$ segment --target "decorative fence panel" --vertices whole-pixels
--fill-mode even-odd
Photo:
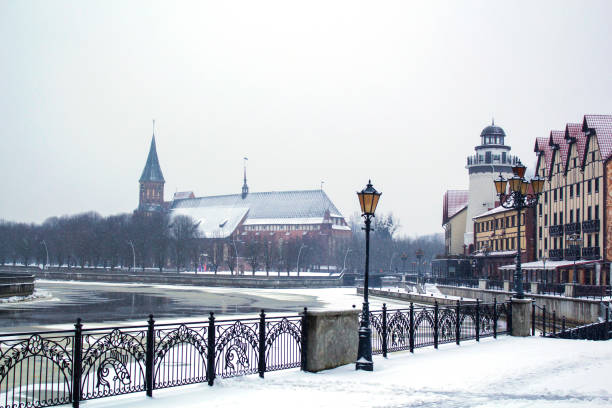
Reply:
[[[412,351],[417,348],[454,342],[458,344],[462,341],[503,334],[511,331],[511,306],[507,303],[497,303],[483,304],[479,302],[475,304],[462,304],[458,301],[455,306],[440,307],[437,303],[432,307],[415,307],[412,303],[409,309],[388,309],[384,306],[382,310],[369,312],[372,332],[372,346],[373,354],[381,354],[385,355],[389,352],[407,350]]]
[[[79,318],[73,331],[53,331],[34,333],[19,333],[0,336],[0,408],[22,408],[51,406],[72,403],[73,407],[79,407],[79,401],[144,391],[151,397],[153,390],[189,384],[206,382],[212,386],[216,377],[223,378],[256,373],[263,377],[265,372],[305,366],[306,356],[307,331],[305,315],[267,318],[263,311],[258,318],[217,321],[212,313],[206,322],[156,324],[151,315],[146,325],[84,329]],[[509,329],[504,321],[511,321],[507,304],[459,304],[455,306],[445,307],[415,307],[411,304],[408,309],[374,311],[370,313],[374,354],[405,350],[452,342],[496,335]]]

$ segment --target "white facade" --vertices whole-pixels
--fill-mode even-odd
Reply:
[[[518,158],[509,154],[511,147],[504,144],[505,134],[502,128],[493,125],[485,127],[481,134],[481,144],[475,147],[476,154],[468,157],[466,167],[469,172],[469,193],[464,242],[465,247],[469,249],[474,243],[473,218],[495,207],[495,203],[498,199],[493,181],[501,174],[506,178],[512,177],[511,167],[518,162]]]

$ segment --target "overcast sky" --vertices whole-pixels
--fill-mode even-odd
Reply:
[[[0,219],[41,223],[46,217],[94,210],[104,215],[133,211],[138,202],[138,181],[145,163],[155,118],[158,154],[164,175],[166,201],[177,190],[193,190],[197,196],[239,193],[242,183],[242,157],[247,156],[250,191],[317,189],[324,179],[324,190],[347,218],[359,209],[355,192],[364,187],[369,177],[383,194],[378,210],[398,216],[406,235],[441,232],[442,196],[446,189],[467,188],[468,178],[465,162],[491,118],[507,132],[506,141],[528,166],[534,167],[534,138],[548,135],[551,129],[563,129],[566,122],[579,122],[584,114],[612,113],[612,1],[541,2],[451,2],[266,1],[0,1]]]

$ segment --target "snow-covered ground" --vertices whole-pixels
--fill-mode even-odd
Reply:
[[[86,402],[89,408],[169,407],[293,407],[553,407],[612,407],[612,394],[609,388],[609,373],[612,368],[612,342],[548,339],[539,337],[519,338],[502,336],[497,339],[487,338],[478,343],[474,341],[465,342],[458,346],[452,344],[442,345],[438,351],[432,348],[417,349],[413,355],[408,352],[392,353],[387,360],[378,355],[374,357],[375,372],[355,372],[353,364],[314,374],[292,370],[268,373],[263,380],[254,375],[216,381],[213,388],[203,384],[156,391],[151,400],[141,393]]]

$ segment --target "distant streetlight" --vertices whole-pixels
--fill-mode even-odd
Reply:
[[[136,270],[135,263],[135,250],[133,242],[130,240],[131,241],[127,241],[127,242],[131,247],[133,254],[133,267],[134,271]]]
[[[356,364],[356,370],[373,371],[371,333],[369,317],[369,304],[368,300],[369,284],[369,247],[371,224],[371,219],[373,218],[381,193],[374,189],[370,180],[366,187],[362,191],[357,193],[359,199],[362,215],[365,220],[365,239],[366,243],[364,282],[364,298],[359,331],[359,337],[358,354]]]
[[[300,276],[299,271],[299,266],[300,256],[303,248],[309,248],[304,244],[302,244],[299,249],[297,260],[297,264],[296,267],[297,271],[297,275],[298,277]]]
[[[347,249],[347,251],[346,251],[344,259],[342,272],[344,272],[346,269],[346,260],[349,252],[352,252],[352,249]]]
[[[520,232],[521,218],[521,211],[528,208],[536,207],[545,181],[537,176],[528,181],[524,178],[526,167],[519,162],[511,168],[514,175],[510,179],[506,179],[500,174],[498,179],[494,180],[497,194],[499,196],[502,207],[510,209],[515,209],[517,212],[517,249],[514,288],[518,299],[524,299],[523,281],[521,265],[521,236]],[[509,185],[509,193],[506,192]],[[528,191],[530,186],[532,191]]]
[[[49,263],[49,258],[48,249],[45,240],[42,240],[41,243],[44,247],[46,252],[46,262],[42,269],[45,269]]]

